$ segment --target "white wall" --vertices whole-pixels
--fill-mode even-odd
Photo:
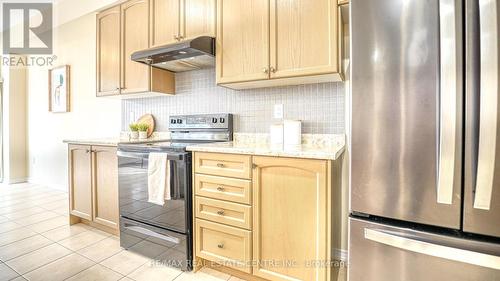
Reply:
[[[2,72],[4,81],[2,97],[2,126],[3,172],[3,182],[8,183],[16,183],[26,181],[28,175],[27,168],[27,120],[26,115],[27,105],[26,69],[13,67],[3,67]]]
[[[120,100],[105,98],[96,98],[96,25],[95,14],[92,13],[60,26],[54,30],[54,54],[57,55],[56,65],[70,65],[71,109],[70,113],[48,113],[48,70],[34,67],[28,68],[28,123],[29,145],[29,180],[36,183],[47,184],[60,189],[67,190],[67,145],[62,143],[63,139],[74,138],[81,139],[95,137],[118,137],[120,130],[121,106]]]

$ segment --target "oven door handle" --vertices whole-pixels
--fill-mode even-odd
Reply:
[[[177,244],[180,244],[180,239],[169,235],[160,234],[154,231],[138,226],[127,224],[126,223],[125,228],[126,229],[136,232],[153,237]]]
[[[117,150],[117,156],[120,157],[131,158],[144,159],[148,159],[149,157],[149,153],[137,152],[129,152]],[[173,160],[175,161],[184,159],[184,154],[178,153],[177,154],[173,153],[168,153],[167,158],[167,160]]]

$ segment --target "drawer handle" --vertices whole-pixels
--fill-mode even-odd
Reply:
[[[224,210],[221,210],[217,211],[217,214],[223,216],[225,214]]]
[[[224,192],[224,188],[222,186],[218,186],[217,189],[217,190],[222,192],[223,190]]]
[[[225,244],[221,243],[216,246],[221,249],[225,246],[223,245]]]
[[[217,167],[222,168],[225,166],[225,165],[221,163],[217,163]]]

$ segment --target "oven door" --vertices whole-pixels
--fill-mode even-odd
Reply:
[[[171,187],[172,200],[169,200],[162,206],[148,202],[148,153],[118,150],[119,174],[119,194],[120,216],[182,233],[188,233],[190,228],[190,221],[189,212],[191,205],[189,200],[191,197],[191,183],[190,176],[191,172],[190,157],[190,153],[168,153],[168,161],[170,161]]]

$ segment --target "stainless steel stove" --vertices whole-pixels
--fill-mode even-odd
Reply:
[[[120,245],[128,250],[133,251],[154,259],[158,262],[186,270],[192,270],[192,190],[191,153],[186,151],[186,147],[193,144],[210,142],[231,141],[233,135],[231,114],[207,114],[205,115],[188,115],[170,116],[169,121],[169,130],[171,134],[171,140],[167,141],[129,144],[122,144],[118,145],[119,171],[120,235]],[[172,200],[168,200],[165,205],[161,206],[148,202],[148,160],[150,152],[165,152],[170,163],[171,187]]]

